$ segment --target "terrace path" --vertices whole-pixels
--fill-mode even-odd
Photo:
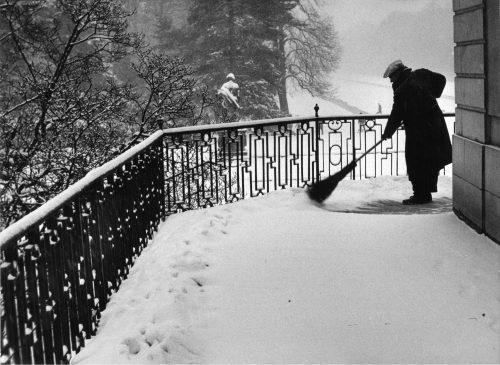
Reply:
[[[325,204],[333,209],[364,211],[378,214],[359,214],[331,212],[311,204],[301,188],[293,188],[227,205],[173,215],[162,224],[153,241],[143,252],[120,289],[112,298],[103,315],[98,334],[75,359],[74,363],[442,363],[500,363],[500,296],[498,290],[500,246],[472,230],[449,211],[451,182],[445,180],[428,212],[422,206],[408,215],[394,205],[392,214],[387,214],[387,200],[396,201],[408,184],[406,179],[377,179],[370,182],[345,182]]]

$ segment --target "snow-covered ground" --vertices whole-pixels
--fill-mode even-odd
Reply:
[[[451,178],[440,176],[439,191],[428,215],[411,207],[405,212],[398,203],[390,203],[410,195],[410,185],[405,177],[381,177],[373,180],[342,181],[322,208],[310,203],[301,188],[289,189],[227,205],[174,215],[161,225],[153,240],[138,259],[128,278],[113,296],[104,313],[98,333],[74,359],[73,363],[404,363],[500,363],[500,295],[499,290],[500,246],[469,228],[445,207],[451,196]],[[372,214],[358,214],[365,206],[372,206]]]

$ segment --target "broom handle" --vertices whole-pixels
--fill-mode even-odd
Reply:
[[[356,163],[363,158],[370,152],[374,149],[385,140],[383,139],[382,139],[379,141],[374,145],[366,151],[359,157],[355,160],[354,159],[354,163]]]
[[[352,162],[356,163],[363,158],[370,152],[374,149],[385,140],[383,139],[382,139],[379,141],[378,142],[359,157]],[[403,123],[401,122],[397,128],[399,128]]]

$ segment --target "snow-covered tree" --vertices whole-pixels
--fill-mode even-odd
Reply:
[[[296,2],[296,6],[290,11],[294,18],[277,25],[279,37],[277,41],[277,46],[279,57],[277,87],[281,110],[288,113],[287,89],[289,85],[293,87],[308,91],[313,96],[331,97],[334,90],[329,80],[330,73],[336,69],[340,60],[341,48],[331,19],[321,15],[321,9],[315,0],[301,0]]]
[[[2,59],[1,60],[2,74],[0,94],[1,143],[0,147],[1,173],[1,216],[7,223],[37,206],[78,179],[89,169],[102,163],[109,155],[114,143],[120,140],[122,125],[116,122],[122,119],[122,114],[129,92],[128,88],[118,85],[111,75],[106,75],[109,63],[124,55],[128,46],[135,45],[136,39],[126,31],[126,13],[116,0],[6,0],[0,9]]]
[[[261,24],[253,15],[252,3],[240,0],[229,1],[217,0],[209,0],[201,2],[194,2],[190,8],[187,26],[170,34],[172,41],[171,46],[174,48],[195,66],[200,83],[207,85],[208,89],[215,95],[216,91],[225,81],[226,75],[230,72],[235,74],[237,82],[241,87],[240,113],[243,118],[250,119],[272,117],[279,115],[279,110],[274,99],[275,93],[272,86],[269,82],[270,77],[265,77],[265,73],[272,74],[273,70],[265,60],[272,57],[272,52],[266,43],[268,38],[263,38],[263,29]]]
[[[212,101],[207,98],[205,88],[198,86],[194,77],[192,68],[185,63],[183,59],[176,57],[172,57],[160,51],[151,49],[137,49],[135,53],[136,57],[131,66],[134,71],[136,80],[133,87],[132,108],[133,114],[130,120],[136,135],[128,143],[133,144],[143,136],[159,129],[189,125],[195,125],[203,121],[204,110]]]
[[[224,82],[225,75],[229,72],[234,72],[242,89],[243,116],[250,118],[288,115],[287,87],[294,86],[306,90],[315,95],[328,95],[331,91],[331,85],[327,82],[328,74],[336,68],[340,55],[338,41],[330,20],[322,17],[318,6],[314,0],[207,0],[202,2],[194,2],[190,9],[188,20],[189,24],[181,30],[176,29],[162,33],[162,39],[170,39],[169,46],[194,63],[198,70],[198,74],[202,81],[214,90]]]
[[[200,107],[195,103],[197,91],[189,69],[179,60],[146,50],[139,37],[127,31],[129,12],[123,9],[121,0],[6,0],[0,6],[0,145],[0,227],[5,226],[40,205],[137,140],[143,135],[164,126],[171,125],[180,119],[188,119],[193,123],[199,121]],[[117,60],[134,53],[134,68],[129,61],[117,66]],[[133,77],[124,82],[122,75],[136,73]]]

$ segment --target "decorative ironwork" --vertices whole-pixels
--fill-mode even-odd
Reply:
[[[338,171],[380,140],[388,115],[374,114],[305,118],[287,118],[191,128],[181,128],[165,130],[166,173],[165,177],[167,198],[166,207],[167,214],[236,201],[248,197],[254,197],[275,190],[291,187],[304,187],[319,179],[324,178]],[[351,179],[371,178],[382,175],[406,175],[406,167],[404,155],[405,136],[404,131],[401,127],[391,139],[386,141],[360,161],[350,176]],[[453,120],[448,120],[448,128],[453,128]],[[455,114],[445,114],[449,118]]]
[[[151,238],[163,218],[177,212],[232,202],[289,187],[304,187],[341,169],[380,138],[388,115],[366,115],[277,119],[171,129],[157,132],[145,141],[90,174],[34,212],[0,232],[1,262],[2,324],[1,363],[65,363],[85,345],[85,341],[95,334],[101,314],[110,298],[127,276],[133,263]],[[400,129],[391,141],[386,141],[360,162],[350,177],[354,179],[390,174],[403,176],[406,172],[404,161],[404,132]]]
[[[93,176],[88,176],[38,210],[25,217],[2,232],[0,238],[1,247],[2,325],[1,363],[69,363],[71,356],[79,352],[89,338],[95,334],[101,315],[112,293],[116,291],[126,277],[135,260],[150,239],[164,214],[164,186],[162,133],[159,132],[143,145],[97,170]]]

